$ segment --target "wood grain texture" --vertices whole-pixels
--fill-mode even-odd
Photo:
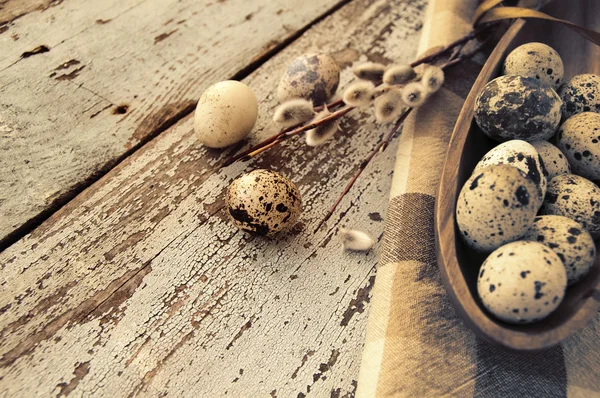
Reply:
[[[565,63],[565,80],[579,73],[600,73],[600,47],[589,48],[590,51],[573,52],[573,49],[588,48],[586,40],[564,27],[544,21],[528,22],[517,20],[505,34],[488,59],[464,104],[454,130],[441,179],[436,207],[436,243],[439,263],[443,280],[447,291],[461,317],[481,338],[517,350],[536,350],[547,349],[579,331],[596,316],[600,307],[600,254],[586,279],[568,289],[561,305],[547,318],[529,325],[510,325],[497,321],[484,310],[477,295],[477,271],[486,256],[477,254],[466,247],[456,230],[455,223],[455,204],[460,190],[481,157],[496,144],[482,134],[473,120],[475,98],[487,83],[499,74],[504,57],[518,45],[533,41],[544,42],[557,50]],[[600,5],[593,0],[577,2],[579,8],[559,2],[553,3],[548,13],[596,29],[600,26],[597,20],[591,21],[588,15],[597,15],[600,10]]]
[[[230,0],[221,1],[171,0],[67,0],[28,14],[5,26],[0,36],[0,91],[0,130],[2,134],[0,146],[0,241],[46,216],[96,179],[146,141],[192,110],[200,95],[211,82],[230,78],[286,41],[342,0],[303,1],[299,0],[258,1]]]
[[[158,396],[163,394],[207,396],[352,396],[356,386],[370,292],[373,285],[378,246],[368,253],[343,253],[336,235],[338,226],[359,228],[380,239],[387,202],[395,144],[374,159],[330,221],[316,234],[311,233],[356,167],[391,126],[377,125],[370,111],[346,117],[335,140],[322,147],[309,149],[298,138],[249,164],[236,164],[216,172],[212,169],[229,151],[206,150],[197,143],[192,131],[192,120],[189,116],[148,143],[28,235],[1,253],[0,326],[0,394],[25,396],[54,395]],[[270,119],[275,106],[274,89],[287,63],[297,55],[319,50],[331,53],[342,68],[341,87],[350,82],[352,65],[363,60],[409,62],[415,54],[425,1],[356,0],[315,26],[245,80],[259,98],[259,118],[250,142],[256,142],[277,131]],[[250,236],[235,230],[223,213],[223,194],[230,181],[243,171],[261,167],[275,169],[294,180],[303,195],[304,210],[299,226],[275,240]]]

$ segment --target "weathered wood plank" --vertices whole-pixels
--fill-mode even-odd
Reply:
[[[132,151],[194,108],[195,102],[205,88],[212,82],[229,78],[280,45],[341,0],[324,0],[317,2],[298,0],[223,1],[169,0],[68,0],[45,10],[30,13],[9,24],[0,37],[0,48],[4,49],[0,63],[0,130],[2,134],[0,151],[0,242],[58,207]]]
[[[0,2],[0,34],[4,29],[8,29],[8,27],[2,26],[33,11],[40,10],[44,10],[50,7],[54,4],[56,4],[56,0],[4,0]]]
[[[395,145],[379,155],[340,206],[340,210],[318,234],[311,233],[360,161],[390,127],[375,124],[370,111],[347,118],[337,139],[324,147],[309,150],[298,140],[247,165],[236,164],[214,173],[213,168],[225,153],[202,148],[195,139],[189,117],[158,136],[69,203],[33,232],[1,253],[0,326],[0,394],[25,396],[42,395],[154,395],[243,396],[352,395],[360,361],[369,296],[377,260],[377,247],[368,254],[342,253],[336,237],[337,226],[358,227],[380,238],[383,228],[381,217],[386,207]],[[355,0],[316,26],[246,79],[259,98],[260,115],[253,142],[276,132],[269,118],[276,104],[272,94],[285,64],[296,55],[317,50],[330,51],[343,67],[342,86],[351,79],[350,66],[362,59],[405,62],[414,57],[424,1]],[[297,228],[275,241],[239,233],[225,218],[222,200],[227,184],[244,169],[267,167],[281,171],[297,184],[304,198],[304,212]]]

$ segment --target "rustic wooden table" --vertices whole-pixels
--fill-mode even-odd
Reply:
[[[269,116],[277,104],[273,93],[286,64],[295,56],[316,50],[331,53],[342,69],[342,87],[352,78],[350,66],[360,61],[407,62],[414,58],[426,0],[202,0],[9,0],[0,3],[0,267],[0,396],[235,396],[352,396],[356,388],[370,292],[374,279],[378,247],[366,254],[342,253],[336,234],[339,226],[359,227],[381,238],[396,145],[376,157],[334,215],[317,234],[311,233],[359,164],[389,127],[375,125],[372,113],[354,113],[342,122],[342,132],[328,145],[310,150],[298,139],[253,161],[213,171],[232,150],[206,150],[194,138],[191,116],[200,93],[215,81],[240,78],[254,90],[259,100],[259,120],[249,140],[250,145],[277,131]],[[303,196],[304,210],[299,226],[275,241],[239,233],[227,220],[223,211],[223,194],[230,181],[245,170],[263,167],[277,170],[295,181]]]

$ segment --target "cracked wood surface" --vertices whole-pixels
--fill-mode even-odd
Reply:
[[[130,153],[183,115],[192,111],[199,96],[213,82],[230,78],[255,61],[259,61],[341,0],[306,1],[302,0],[94,0],[41,0],[9,1],[0,8],[0,133],[0,240],[13,241],[96,179]]]
[[[197,143],[192,130],[192,118],[186,117],[151,140],[29,234],[0,254],[0,340],[0,396],[165,396],[353,396],[356,384],[379,245],[367,253],[342,253],[336,234],[339,226],[360,228],[381,239],[396,143],[377,156],[342,202],[338,211],[316,235],[312,231],[359,164],[391,126],[377,125],[370,111],[352,113],[342,123],[335,140],[324,146],[310,149],[297,138],[257,159],[220,170],[213,169],[230,151],[208,150]],[[276,104],[274,89],[286,64],[295,56],[318,50],[330,52],[342,68],[341,88],[352,79],[351,66],[362,61],[407,62],[414,58],[426,0],[355,0],[320,22],[244,80],[259,98],[259,119],[250,140],[254,143],[277,131],[269,118]],[[275,240],[247,235],[233,228],[223,212],[223,194],[229,183],[242,172],[260,167],[275,169],[294,180],[302,194],[304,211],[297,227]]]

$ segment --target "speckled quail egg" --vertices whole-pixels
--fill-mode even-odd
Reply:
[[[238,81],[229,80],[216,83],[208,88],[202,95],[197,105],[194,118],[194,129],[199,140],[203,145],[213,148],[223,148],[243,140],[251,131],[257,119],[258,107],[256,96],[248,86]]]
[[[317,54],[303,55],[293,60],[288,66],[279,84],[277,91],[277,96],[281,102],[294,98],[302,98],[313,101],[316,106],[324,104],[336,92],[339,82],[340,70],[337,64],[328,54]]]
[[[509,75],[519,75],[536,79],[545,84],[556,89],[559,87],[562,81],[564,70],[563,61],[557,52],[551,47],[545,44],[537,42],[531,42],[522,45],[514,49],[507,57],[504,63],[504,74]]]
[[[226,204],[228,213],[233,223],[239,228],[245,231],[257,233],[263,235],[272,236],[276,233],[292,226],[296,223],[301,211],[301,197],[297,188],[290,180],[274,171],[259,169],[242,175],[233,181],[229,187],[226,197]]]
[[[566,270],[558,255],[542,244],[529,241],[510,242],[491,253],[480,268],[477,287],[479,296],[485,308],[501,320],[510,323],[530,323],[544,318],[557,308],[564,298],[567,282]]]
[[[561,110],[563,119],[564,120],[578,113],[591,111],[592,112],[600,113],[600,76],[593,74],[581,74],[573,77],[562,85],[559,91],[560,96],[563,102]]]
[[[575,115],[567,119],[560,128],[557,134],[557,145],[566,155],[571,166],[574,174],[582,176],[598,184],[600,181],[600,113],[584,112]]]
[[[524,172],[515,167],[507,165],[494,165],[482,169],[472,175],[462,188],[457,201],[456,219],[461,235],[468,246],[480,252],[489,252],[504,244],[521,238],[528,230],[532,224],[540,205],[538,189],[534,182],[529,179]]]
[[[557,176],[563,174],[571,174],[571,168],[566,157],[561,150],[547,141],[540,140],[531,142],[531,145],[535,148],[542,159],[545,168],[548,174],[546,179],[549,180]]]
[[[541,206],[545,194],[547,182],[546,179],[546,172],[543,161],[534,147],[526,141],[518,140],[512,140],[503,143],[495,147],[486,154],[475,167],[473,174],[483,168],[491,165],[506,164],[516,167],[523,171],[538,187],[539,193],[539,202]]]
[[[573,219],[579,223],[591,234],[594,239],[600,238],[600,188],[587,179],[573,174],[564,174],[554,178],[549,182],[546,196],[540,212],[540,214],[547,215],[561,215]]]
[[[523,239],[529,241],[536,241],[545,245],[557,254],[566,268],[567,276],[567,284],[570,286],[578,282],[587,274],[594,263],[596,254],[596,250],[594,242],[591,236],[580,224],[573,220],[566,217],[554,215],[536,217],[533,225]]]
[[[547,139],[553,136],[558,126],[561,116],[560,112],[561,100],[554,90],[535,79],[521,76],[501,76],[488,83],[477,97],[475,105],[475,118],[480,128],[490,137],[498,141],[504,141],[512,139],[518,139],[529,141]]]

